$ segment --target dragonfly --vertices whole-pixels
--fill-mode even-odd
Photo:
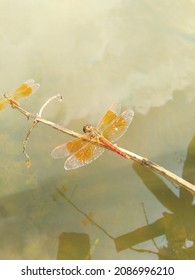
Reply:
[[[39,89],[40,85],[36,83],[35,82],[33,79],[29,79],[19,86],[17,89],[10,93],[5,93],[6,97],[0,97],[0,110],[2,110],[9,104],[13,105],[12,106],[16,105],[19,106],[20,104],[18,102],[19,99],[28,97],[30,95],[35,92],[35,91]]]
[[[118,154],[128,159],[130,158],[126,153],[122,151],[115,145],[113,143],[117,141],[121,137],[122,137],[127,130],[133,118],[134,114],[132,110],[128,109],[120,114],[121,104],[116,102],[117,103],[113,103],[101,119],[98,124],[96,128],[95,128],[90,125],[84,125],[83,130],[84,134],[72,141],[60,145],[53,149],[51,155],[54,159],[68,157],[65,162],[64,167],[67,170],[75,169],[91,163],[92,162],[102,155],[105,150],[105,147]]]

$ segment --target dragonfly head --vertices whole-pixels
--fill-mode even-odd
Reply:
[[[86,133],[90,133],[92,130],[92,126],[90,125],[87,125],[83,126],[83,132]]]

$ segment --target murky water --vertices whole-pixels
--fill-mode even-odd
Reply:
[[[22,106],[31,112],[36,113],[48,98],[59,92],[65,96],[62,103],[52,102],[45,111],[44,117],[80,133],[85,123],[97,124],[101,116],[114,100],[119,100],[124,108],[132,108],[135,112],[134,119],[126,134],[118,141],[118,145],[139,155],[146,157],[194,184],[195,148],[194,127],[195,113],[194,72],[195,66],[194,19],[195,5],[194,1],[126,1],[119,0],[99,1],[86,0],[81,2],[76,1],[35,1],[31,2],[17,1],[17,6],[9,5],[9,1],[1,1],[0,28],[1,32],[0,61],[1,76],[0,83],[1,94],[13,89],[29,78],[33,78],[41,84],[41,89],[30,98],[21,102]],[[15,110],[7,107],[0,115],[0,259],[195,259],[195,210],[193,197],[161,177],[138,165],[107,150],[96,162],[76,170],[64,171],[64,160],[52,160],[49,153],[56,146],[72,138],[39,123],[33,131],[27,146],[32,164],[27,170],[22,149],[22,143],[31,124],[25,117]]]

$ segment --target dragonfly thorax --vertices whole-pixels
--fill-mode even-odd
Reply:
[[[83,126],[83,130],[85,134],[86,133],[92,140],[92,138],[96,138],[100,136],[99,132],[92,126],[90,125],[87,125]]]

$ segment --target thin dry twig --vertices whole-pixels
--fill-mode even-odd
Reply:
[[[56,99],[60,102],[62,101],[63,97],[61,94],[56,94],[58,95],[53,96],[46,101],[41,108],[38,114],[37,113],[37,117],[40,117],[41,119],[43,111],[49,103]]]
[[[195,186],[188,182],[182,178],[169,171],[153,162],[148,159],[138,155],[134,153],[117,146],[120,150],[128,155],[130,159],[137,162],[143,166],[148,168],[158,173],[169,180],[170,181],[179,186],[185,189],[190,192],[191,192],[192,195],[195,195]],[[38,116],[31,113],[22,108],[20,105],[16,104],[11,104],[13,108],[17,109],[18,111],[24,115],[29,119],[29,118],[33,119],[36,124],[40,122],[46,125],[63,133],[65,133],[75,138],[82,137],[82,135],[77,133],[72,130],[70,130],[52,122],[42,118],[41,116],[43,109],[57,96],[55,96],[51,98],[42,106],[42,108],[40,111]],[[84,138],[83,140],[92,142],[95,144],[97,144],[96,140]],[[28,141],[30,133],[31,133],[35,125],[34,125],[32,129],[30,129],[28,133],[26,138],[26,142]],[[103,148],[110,149],[102,143],[97,143],[99,144],[103,146],[105,147]],[[27,161],[28,159],[28,154],[27,156]]]
[[[26,157],[26,161],[25,162],[28,169],[31,165],[31,161],[29,156],[26,150],[27,150],[27,144],[29,140],[30,136],[30,133],[31,135],[33,129],[34,129],[37,124],[37,122],[38,121],[34,120],[32,125],[28,131],[26,136],[23,142],[23,152]]]
[[[35,127],[38,123],[38,121],[37,119],[42,117],[42,115],[43,111],[49,103],[55,99],[56,99],[61,102],[63,98],[62,95],[58,94],[54,96],[53,96],[46,101],[41,108],[39,112],[33,122],[31,127],[29,129],[25,138],[23,142],[23,152],[26,157],[26,161],[25,161],[27,168],[29,168],[31,164],[30,156],[28,155],[27,150],[27,146],[30,136],[30,135]],[[11,103],[11,105],[13,108],[16,107],[20,107],[20,105],[15,103]],[[28,119],[30,116],[25,114],[27,117]],[[8,100],[11,98],[7,97],[9,98]]]

